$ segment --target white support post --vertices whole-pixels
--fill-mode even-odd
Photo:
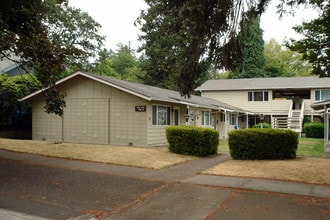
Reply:
[[[328,110],[325,106],[325,112],[324,127],[324,151],[327,147],[328,142],[329,130],[329,115]]]
[[[246,113],[246,128],[249,128],[249,115],[250,114]]]
[[[227,112],[228,111],[224,110],[225,118],[225,138],[226,140],[228,136],[228,132],[227,119]]]

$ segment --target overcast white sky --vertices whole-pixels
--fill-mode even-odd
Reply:
[[[116,44],[120,42],[126,44],[131,41],[132,47],[136,49],[140,43],[137,38],[140,32],[138,28],[134,26],[134,22],[139,15],[141,10],[148,8],[144,0],[68,0],[70,5],[79,8],[87,13],[102,25],[100,34],[106,36],[106,40],[105,45],[107,49],[117,49]],[[264,40],[267,41],[271,38],[275,38],[277,41],[282,42],[284,38],[296,38],[298,37],[291,28],[296,24],[300,24],[303,20],[307,21],[317,14],[301,8],[294,17],[290,16],[286,16],[280,20],[279,19],[275,8],[276,2],[273,2],[268,8],[261,18],[261,27],[264,31]]]

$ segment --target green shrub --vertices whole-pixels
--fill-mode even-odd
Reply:
[[[229,137],[228,142],[231,155],[233,159],[251,160],[260,159],[292,159],[296,157],[296,153],[298,144],[298,133],[290,130],[276,129],[264,129],[252,128],[248,129],[236,130],[229,132]]]
[[[271,125],[265,122],[262,123],[263,127],[264,128],[271,128]],[[253,125],[252,129],[253,128],[261,128],[261,123],[260,123]]]
[[[218,146],[219,142],[219,134],[216,130],[209,128],[204,128],[188,126],[168,126],[166,129],[166,134],[167,140],[169,144],[169,148],[170,152],[187,155],[200,156],[206,156],[217,153]]]
[[[305,123],[304,126],[304,131],[306,135],[306,137],[311,138],[323,138],[324,136],[324,124],[319,122],[312,122],[310,123]]]

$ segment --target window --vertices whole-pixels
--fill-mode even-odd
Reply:
[[[225,120],[226,114],[225,113],[221,113],[220,116],[220,120],[221,122],[225,122],[226,118]]]
[[[170,123],[170,107],[164,106],[159,106],[153,105],[152,108],[152,125],[169,125]]]
[[[237,125],[237,115],[235,114],[230,114],[230,125]]]
[[[317,101],[321,101],[330,100],[330,90],[316,90],[315,93],[315,100]]]
[[[210,125],[211,117],[210,116],[210,112],[208,111],[202,111],[202,125]]]
[[[255,92],[257,91],[250,91],[252,92],[248,92],[248,101],[268,101],[269,99],[268,91],[261,91]]]

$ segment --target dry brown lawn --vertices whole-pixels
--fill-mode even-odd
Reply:
[[[28,140],[17,140],[0,138],[0,149],[4,149],[19,152],[31,153],[46,156],[91,161],[128,166],[141,167],[155,169],[161,169],[195,159],[197,158],[195,157],[175,154],[170,152],[164,148],[153,148],[129,147],[118,146],[100,145],[78,144],[64,143],[56,144],[51,142]]]
[[[182,155],[171,153],[166,148],[152,148],[130,147],[102,145],[77,144],[65,143],[57,144],[50,142],[43,141],[21,140],[4,139],[0,138],[0,149],[4,149],[19,152],[23,152],[53,157],[91,161],[128,166],[141,167],[155,169],[161,169],[195,159],[196,157]],[[300,182],[307,183],[330,185],[330,159],[314,158],[304,158],[306,157],[293,160],[257,160],[253,161],[245,160],[229,160],[202,172],[203,174],[214,175],[230,176],[247,177]]]
[[[316,158],[299,158],[292,160],[273,160],[275,161],[267,160],[230,160],[208,169],[202,172],[203,174],[218,175],[228,176],[251,177],[268,179],[289,181],[293,181],[305,183],[309,183],[326,185],[330,185],[330,159]]]

